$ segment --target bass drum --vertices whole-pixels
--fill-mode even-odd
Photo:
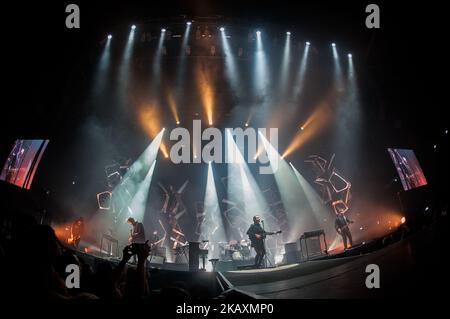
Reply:
[[[240,251],[234,251],[232,254],[232,260],[234,261],[243,260],[243,256]]]
[[[247,259],[249,259],[251,256],[251,251],[249,246],[247,244],[246,246],[242,246],[241,252],[243,257]]]

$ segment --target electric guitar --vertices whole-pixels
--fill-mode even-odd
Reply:
[[[131,244],[133,243],[133,230],[130,230],[130,234],[128,240],[130,245]]]
[[[350,224],[353,224],[354,222],[355,221],[348,220],[346,225],[342,226],[344,227],[339,228],[339,231],[341,231],[345,229],[349,229]]]
[[[268,236],[271,235],[281,234],[282,232],[280,229],[279,231],[273,232],[269,232],[265,231],[261,234],[255,234],[255,239],[250,239],[252,248],[255,245],[256,241],[263,240]]]
[[[82,238],[81,237],[80,235],[76,236],[71,235],[67,240],[68,244],[73,245],[78,241]]]

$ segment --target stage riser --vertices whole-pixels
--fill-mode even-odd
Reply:
[[[241,261],[220,261],[218,262],[216,267],[216,271],[221,272],[231,271],[238,270],[244,268],[249,268],[253,267],[255,261],[251,260],[243,260]]]

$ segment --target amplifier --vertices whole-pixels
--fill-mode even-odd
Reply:
[[[299,248],[299,246],[297,242],[292,242],[294,243],[286,243],[285,246],[284,262],[288,264],[298,263],[300,260],[301,254]]]
[[[164,264],[165,258],[165,257],[153,255],[152,255],[148,257],[148,261],[152,264]]]

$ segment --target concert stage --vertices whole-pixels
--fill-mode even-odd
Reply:
[[[4,102],[0,156],[0,267],[0,288],[14,299],[83,299],[120,300],[183,299],[206,304],[212,299],[243,299],[356,298],[439,296],[438,289],[444,289],[450,266],[444,259],[448,250],[449,123],[437,98],[448,91],[431,71],[444,72],[448,60],[445,44],[445,10],[402,4],[396,9],[392,1],[358,4],[353,1],[260,1],[186,0],[101,2],[92,1],[62,5],[39,1],[25,8],[18,0],[16,9],[3,8],[15,21],[4,28],[6,92],[12,103]],[[433,24],[421,23],[421,37],[411,25],[425,16],[433,17]],[[339,304],[332,312],[358,312]],[[305,314],[295,300],[296,313]],[[149,317],[158,312],[148,307]],[[441,10],[443,17],[431,14]]]
[[[160,264],[148,264],[150,287],[152,291],[170,290],[174,286],[183,287],[198,299],[213,298],[232,293],[239,298],[301,299],[344,298],[373,298],[415,295],[419,289],[427,289],[427,294],[434,295],[440,293],[432,286],[445,285],[445,276],[440,269],[446,269],[440,253],[448,241],[445,237],[445,226],[434,224],[408,238],[393,242],[393,234],[353,248],[345,252],[328,256],[324,258],[263,269],[252,269],[218,272],[208,272],[204,271],[190,272],[187,264],[164,263]],[[375,264],[380,268],[382,287],[378,289],[367,289],[366,284],[367,273],[366,266]],[[77,253],[83,258],[89,261],[94,268],[97,263],[107,260],[114,263],[119,261],[95,257],[89,254]],[[427,263],[420,263],[418,258],[424,254],[429,254]]]
[[[418,268],[413,251],[417,250],[417,244],[429,235],[422,233],[412,239],[396,243],[372,252],[346,257],[338,254],[322,260],[314,260],[264,269],[255,269],[219,272],[189,272],[187,264],[174,264],[168,263],[158,266],[152,265],[148,268],[150,276],[149,280],[151,289],[156,291],[176,285],[184,287],[197,298],[214,298],[231,291],[243,298],[270,298],[281,299],[304,298],[310,299],[335,298],[367,298],[394,297],[400,294],[406,296],[414,293],[419,287],[423,288],[430,287],[436,283],[436,278],[440,272],[429,271],[430,282],[425,282],[422,277],[428,268]],[[368,264],[375,264],[379,266],[382,272],[382,278],[383,284],[381,289],[367,289],[365,281],[368,274],[365,270]],[[438,292],[429,290],[430,295]]]

